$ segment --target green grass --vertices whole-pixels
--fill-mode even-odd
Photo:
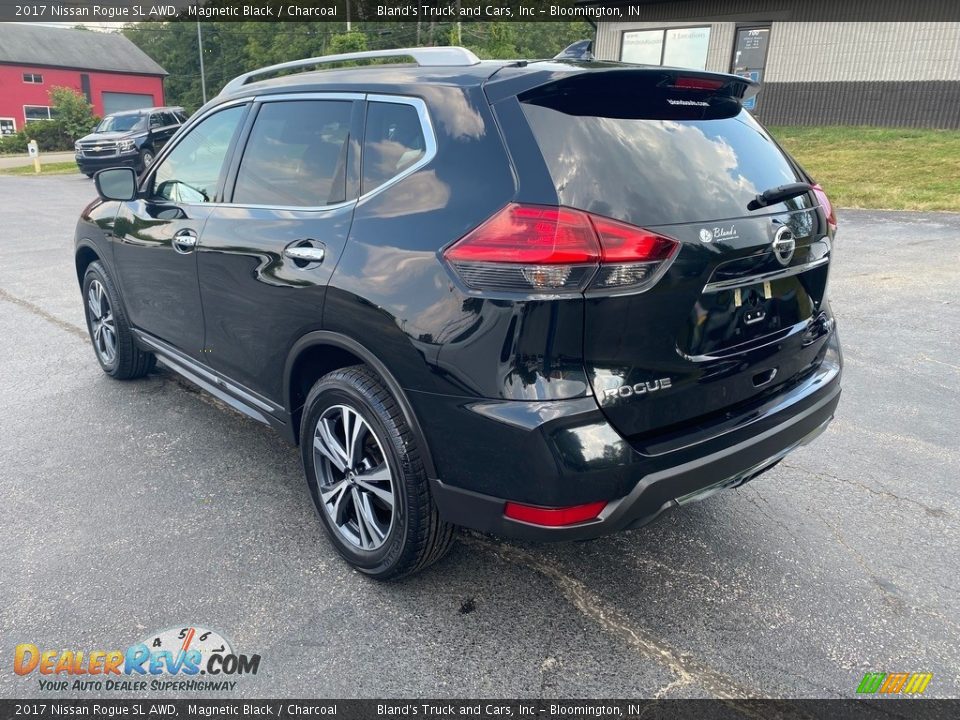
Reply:
[[[41,173],[38,175],[50,175],[79,174],[78,168],[75,162],[61,162],[59,163],[45,163],[41,165]],[[4,168],[0,169],[0,175],[32,176],[36,174],[32,162],[28,165],[11,168]]]
[[[822,186],[836,206],[850,208],[960,211],[960,131],[855,127],[774,127],[769,130]]]

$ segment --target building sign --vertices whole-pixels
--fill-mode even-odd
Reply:
[[[622,45],[621,58],[623,62],[653,65],[660,65],[662,56],[664,34],[664,30],[651,30],[649,31],[633,31],[624,33]]]
[[[664,50],[663,65],[704,70],[706,65],[710,34],[710,27],[698,27],[696,28],[684,28],[667,30]]]
[[[652,65],[659,65],[698,69],[705,69],[710,36],[710,26],[631,31],[624,32],[622,36],[621,57],[622,62]]]
[[[768,26],[762,27],[738,28],[731,72],[737,75],[748,78],[757,82],[762,82],[763,78],[771,28]],[[757,104],[758,94],[743,102],[743,107],[748,110],[754,110]]]

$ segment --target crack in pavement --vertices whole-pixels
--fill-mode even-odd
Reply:
[[[0,300],[2,300],[19,306],[64,330],[84,340],[88,337],[87,331],[76,326],[53,315],[37,305],[31,302],[13,295],[3,288],[0,288]]]
[[[917,357],[922,361],[929,362],[945,366],[951,368],[955,370],[960,371],[960,366],[949,363],[942,361],[936,359],[923,354],[921,354]]]
[[[815,471],[796,464],[790,464],[784,461],[782,467],[799,471],[825,482],[831,480],[842,483],[852,485],[870,494],[895,500],[903,503],[915,505],[932,517],[945,518],[953,518],[952,513],[942,508],[935,508],[908,497],[903,497],[886,490],[879,490],[860,482],[839,477],[828,473]]]
[[[462,538],[468,543],[491,552],[505,561],[529,568],[547,577],[579,612],[599,625],[608,633],[617,637],[676,674],[677,680],[660,690],[672,689],[695,683],[717,698],[733,700],[761,696],[760,692],[745,688],[734,680],[687,654],[679,652],[645,630],[632,626],[627,618],[618,610],[609,606],[583,584],[549,561],[512,545],[495,543],[476,533],[469,532]]]

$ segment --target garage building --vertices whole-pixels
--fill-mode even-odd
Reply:
[[[125,37],[119,34],[11,23],[0,23],[0,134],[8,134],[23,128],[26,123],[51,119],[52,113],[49,91],[55,87],[70,87],[84,94],[100,116],[121,110],[164,105],[163,79],[167,74],[165,70]]]
[[[598,21],[594,53],[598,59],[687,67],[741,74],[761,81],[762,88],[751,108],[763,122],[776,125],[868,125],[910,127],[960,128],[960,21],[884,21],[877,7],[890,6],[887,16],[905,13],[889,3],[870,3],[862,1],[811,0],[803,3],[780,0],[738,0],[732,3],[715,0],[671,0],[624,6],[621,21]],[[925,4],[929,16],[941,5],[940,17],[957,18],[956,0]],[[873,21],[840,21],[851,16]]]

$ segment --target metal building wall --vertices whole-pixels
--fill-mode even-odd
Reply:
[[[913,127],[960,128],[960,21],[927,21],[906,22],[890,20],[904,8],[886,0],[838,2],[814,0],[800,4],[779,0],[677,0],[641,7],[642,17],[632,22],[598,22],[596,53],[600,59],[619,60],[622,33],[627,30],[710,24],[711,32],[706,68],[729,73],[737,25],[768,23],[772,26],[764,82],[755,113],[768,124],[856,124]],[[940,8],[943,17],[956,17],[960,2],[935,0],[925,6],[929,13]],[[864,22],[818,19],[857,16],[883,18]]]

